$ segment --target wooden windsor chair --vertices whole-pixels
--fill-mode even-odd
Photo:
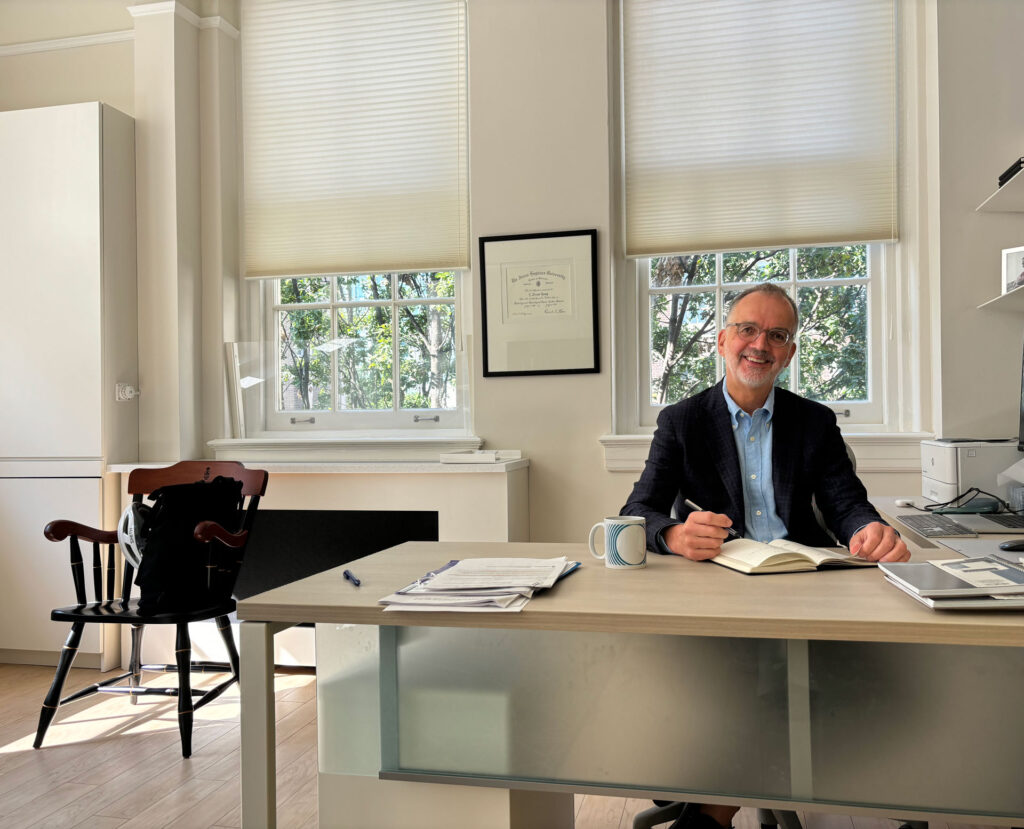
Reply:
[[[139,598],[130,598],[136,569],[127,558],[116,554],[119,539],[116,531],[103,531],[66,520],[50,522],[43,533],[50,541],[70,540],[70,559],[77,604],[52,610],[50,620],[71,623],[71,629],[59,658],[55,676],[43,703],[33,748],[41,748],[48,727],[61,706],[99,692],[129,694],[134,704],[139,695],[177,696],[178,721],[183,757],[190,757],[193,711],[219,697],[239,677],[239,659],[228,617],[236,607],[231,595],[261,496],[265,493],[269,473],[263,470],[251,470],[236,462],[183,461],[166,468],[132,470],[127,489],[136,504],[162,487],[228,478],[241,483],[242,504],[239,527],[227,528],[212,521],[201,521],[194,527],[193,538],[206,544],[208,552],[218,543],[234,553],[218,571],[219,587],[213,592],[203,592],[204,602],[201,608],[184,601],[181,607],[161,607],[154,612],[139,607]],[[127,671],[88,686],[61,699],[62,691],[87,624],[130,625],[131,652]],[[229,663],[192,660],[189,623],[214,619],[228,652]],[[142,664],[141,657],[143,633],[147,625],[176,625],[176,664]],[[143,671],[177,672],[178,687],[165,688],[145,687],[141,682]],[[190,679],[191,672],[226,672],[231,676],[208,690],[192,690]],[[87,600],[87,578],[81,548],[80,541],[92,542],[92,582],[94,601]],[[122,566],[119,590],[116,571],[119,560]],[[100,546],[107,545],[105,560]]]

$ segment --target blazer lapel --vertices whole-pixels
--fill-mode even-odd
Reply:
[[[743,500],[739,461],[729,411],[725,401],[721,386],[724,381],[720,381],[711,391],[708,408],[709,432],[711,443],[711,451],[714,457],[718,459],[716,466],[730,501],[737,506],[738,514],[731,516],[737,529],[743,531]]]
[[[775,392],[775,402],[772,420],[772,469],[776,511],[783,524],[789,527],[792,513],[794,484],[797,476],[796,461],[796,454],[793,450],[798,444],[796,432],[797,420],[785,391],[777,388]]]

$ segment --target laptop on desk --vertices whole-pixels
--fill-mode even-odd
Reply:
[[[969,537],[980,534],[1024,535],[1024,516],[1011,513],[971,514],[964,513],[942,514],[919,512],[911,514],[903,514],[894,516],[899,522],[918,534],[928,538],[943,537]]]

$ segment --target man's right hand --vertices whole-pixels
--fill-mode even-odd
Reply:
[[[662,538],[669,550],[674,553],[693,560],[706,560],[714,557],[721,552],[721,544],[729,535],[725,528],[732,526],[732,521],[727,515],[703,511],[689,513],[684,523],[671,525],[663,531]]]

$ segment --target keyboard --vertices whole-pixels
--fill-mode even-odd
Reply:
[[[1024,528],[1024,515],[1013,514],[1009,513],[1001,513],[999,514],[986,514],[985,517],[1004,527],[1011,528]]]
[[[946,515],[930,514],[898,515],[898,520],[922,536],[927,537],[975,537],[976,533],[964,527]]]

